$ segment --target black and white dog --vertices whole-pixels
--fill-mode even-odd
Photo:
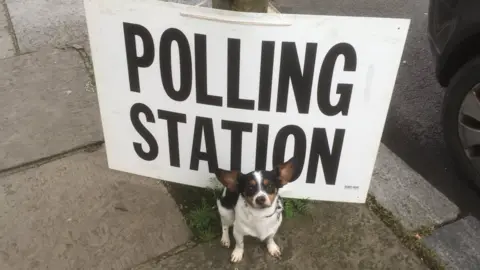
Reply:
[[[235,247],[231,255],[231,262],[238,262],[242,260],[244,251],[244,236],[251,236],[266,242],[267,249],[270,254],[275,257],[279,257],[281,253],[279,246],[274,242],[274,237],[281,224],[283,207],[282,202],[278,194],[280,188],[293,181],[296,165],[294,158],[288,161],[275,167],[272,171],[259,170],[244,174],[238,171],[229,171],[218,169],[215,173],[218,179],[225,186],[221,198],[217,199],[217,204],[221,219],[222,225],[222,231],[221,244],[226,247],[230,247],[229,227],[233,226],[233,235],[236,242]]]

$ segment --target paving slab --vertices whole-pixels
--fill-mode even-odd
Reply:
[[[202,244],[162,260],[150,262],[134,268],[135,270],[204,269],[326,269],[428,269],[411,251],[407,250],[383,223],[363,205],[342,203],[318,202],[313,205],[311,217],[297,217],[285,220],[276,239],[283,252],[282,258],[278,260],[273,258],[268,254],[264,245],[255,240],[248,238],[245,244],[245,253],[243,261],[238,264],[230,264],[229,259],[233,246],[229,249],[221,247],[219,238],[214,242]]]
[[[0,0],[0,59],[1,59],[13,56],[15,54],[15,50],[14,46],[13,39],[9,32],[9,26],[7,14],[7,10],[5,8],[4,1]]]
[[[436,252],[438,257],[443,261],[447,269],[464,270],[478,270],[480,267],[480,222],[474,217],[468,216],[464,218],[440,228],[436,230],[429,236],[423,240],[428,247]]]
[[[21,53],[36,51],[41,48],[50,46],[61,47],[71,44],[78,44],[87,40],[87,33],[83,0],[4,0],[7,4],[15,33],[18,41],[18,45]]]
[[[25,171],[0,178],[0,184],[3,191],[0,195],[0,270],[39,269],[65,270],[70,269],[125,269],[130,268],[186,242],[191,235],[176,204],[162,184],[156,180],[107,169],[106,155],[103,149],[92,153],[84,152]]]
[[[370,187],[370,193],[376,198],[377,202],[391,212],[396,217],[407,230],[415,230],[425,226],[429,227],[442,224],[455,219],[460,212],[459,208],[421,176],[411,168],[401,159],[384,145],[380,145]]]
[[[0,126],[0,171],[15,166],[50,156],[90,143],[103,140],[103,136],[96,92],[92,89],[90,80],[83,61],[76,50],[43,50],[38,52],[6,59],[0,60]]]
[[[88,37],[83,0],[5,0],[9,9],[13,27],[17,37],[19,49],[21,53],[36,51],[46,46],[63,47],[79,44],[84,46],[86,41],[88,41]],[[203,2],[202,0],[171,0],[167,2],[176,2],[186,4],[197,4]]]

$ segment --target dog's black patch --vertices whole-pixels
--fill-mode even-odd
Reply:
[[[225,196],[219,198],[221,204],[224,208],[229,209],[234,209],[237,203],[239,197],[239,193],[237,192],[232,192],[227,189],[226,188],[225,195]]]

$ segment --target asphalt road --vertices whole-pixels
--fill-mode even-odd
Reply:
[[[480,202],[480,196],[470,188],[466,182],[458,179],[454,171],[449,157],[444,146],[442,128],[440,123],[441,109],[444,91],[434,79],[434,69],[427,39],[427,22],[428,0],[283,0],[273,0],[274,5],[283,13],[292,13],[338,15],[410,18],[411,23],[406,45],[397,79],[383,136],[382,141],[386,145],[453,202],[460,207],[462,216],[470,214],[480,217],[480,210],[477,206]]]

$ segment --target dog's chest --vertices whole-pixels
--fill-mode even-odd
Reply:
[[[271,208],[260,211],[255,211],[252,209],[245,206],[245,203],[241,197],[240,197],[238,202],[235,208],[235,224],[234,222],[235,229],[244,234],[254,237],[264,241],[267,237],[275,234],[280,226],[282,221],[282,217],[281,208],[277,207],[276,202]]]

